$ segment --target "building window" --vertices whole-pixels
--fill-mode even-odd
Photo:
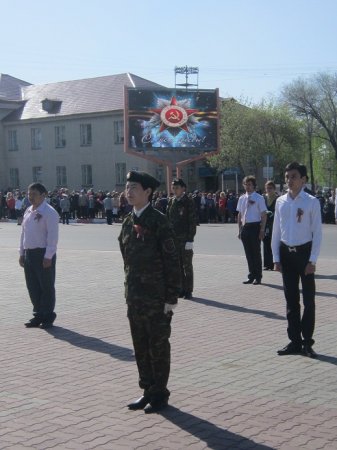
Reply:
[[[16,189],[19,188],[20,184],[19,181],[19,169],[17,168],[10,168],[9,173],[10,185],[12,189]]]
[[[156,169],[156,176],[157,180],[161,182],[161,184],[164,180],[164,170],[162,165],[159,165]]]
[[[37,166],[33,167],[33,182],[42,182],[42,167],[40,166]]]
[[[81,124],[80,127],[80,145],[83,146],[91,146],[92,144],[92,129],[91,124]]]
[[[195,180],[195,165],[191,165],[188,169],[187,172],[188,178],[188,182],[194,182]]]
[[[126,181],[126,163],[116,163],[115,166],[115,172],[116,184],[119,185],[125,185]]]
[[[114,121],[114,140],[115,144],[123,144],[124,142],[124,121],[122,120],[118,120],[120,121]]]
[[[57,187],[66,187],[67,185],[67,178],[66,167],[64,166],[57,166],[56,169],[56,179]]]
[[[17,131],[15,130],[9,130],[8,133],[8,147],[9,151],[16,151],[18,150],[17,135]]]
[[[31,131],[31,149],[35,150],[37,149],[41,149],[42,147],[42,140],[41,129],[39,128],[32,128]]]
[[[92,166],[90,165],[83,165],[81,166],[82,170],[82,185],[83,187],[88,186],[92,186]]]
[[[56,126],[55,129],[55,147],[58,148],[63,148],[66,146],[65,131],[65,126]]]

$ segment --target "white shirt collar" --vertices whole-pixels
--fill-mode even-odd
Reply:
[[[150,204],[150,202],[148,202],[144,207],[139,210],[136,210],[135,206],[133,209],[134,214],[139,218],[144,211]]]

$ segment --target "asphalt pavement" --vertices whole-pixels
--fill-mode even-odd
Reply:
[[[121,224],[80,224],[60,225],[60,240],[57,261],[57,319],[52,330],[26,329],[23,324],[31,317],[31,308],[25,285],[23,272],[18,263],[18,247],[20,227],[13,223],[0,222],[1,309],[0,346],[0,449],[120,450],[125,449],[163,450],[236,449],[337,449],[337,311],[337,268],[336,247],[337,225],[324,225],[322,250],[317,267],[317,313],[314,348],[320,356],[316,360],[301,356],[278,356],[275,351],[287,344],[285,307],[280,274],[265,271],[261,286],[242,285],[247,273],[246,262],[235,224],[202,225],[198,227],[194,255],[195,287],[193,300],[180,300],[172,321],[172,361],[169,387],[171,391],[170,406],[160,414],[145,415],[143,411],[128,411],[126,404],[140,395],[123,291],[123,267],[117,240]]]

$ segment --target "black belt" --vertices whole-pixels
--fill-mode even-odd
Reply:
[[[260,222],[248,222],[250,223],[245,223],[244,226],[247,227],[251,226],[255,226],[255,227],[260,225],[262,223]]]
[[[310,241],[304,244],[296,246],[289,246],[283,242],[281,240],[281,246],[287,249],[290,253],[293,252],[297,253],[296,252],[310,248],[312,244],[312,241]]]

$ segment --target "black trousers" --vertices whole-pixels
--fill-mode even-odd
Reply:
[[[176,241],[176,246],[179,256],[181,272],[182,287],[182,291],[186,293],[193,293],[194,281],[193,263],[192,263],[194,251],[192,250],[185,250],[185,241]]]
[[[112,225],[112,221],[113,217],[112,210],[108,209],[106,211],[106,220],[108,225]]]
[[[52,323],[55,319],[56,315],[54,311],[56,298],[55,295],[55,281],[56,259],[56,254],[52,259],[52,266],[46,269],[42,266],[45,253],[45,248],[36,248],[38,249],[29,250],[25,250],[24,269],[26,284],[33,307],[33,313],[35,317],[43,322],[48,322]]]
[[[139,387],[144,390],[144,396],[150,397],[153,400],[159,400],[168,399],[170,394],[167,386],[170,370],[170,346],[169,339],[171,332],[171,320],[173,313],[165,314],[162,312],[152,312],[146,313],[130,305],[128,307],[128,316],[136,359],[139,375]]]
[[[315,281],[314,274],[305,275],[304,271],[310,257],[311,249],[311,242],[295,248],[296,252],[281,243],[280,252],[280,262],[282,266],[282,275],[287,308],[288,332],[289,339],[296,345],[300,345],[303,339],[304,343],[311,345],[314,343],[313,336],[315,324]],[[300,294],[299,283],[301,279],[303,302],[304,308],[302,318],[301,315]]]
[[[63,224],[69,224],[69,217],[70,213],[68,211],[64,211],[63,213],[62,211],[62,220]]]
[[[263,257],[264,267],[268,269],[273,269],[273,258],[271,246],[271,236],[269,235],[267,236],[265,236],[263,242]]]
[[[243,244],[248,266],[249,271],[248,275],[248,279],[253,280],[253,279],[262,280],[262,267],[261,246],[261,242],[259,238],[260,226],[260,222],[255,222],[246,224],[242,227],[241,234],[241,239]]]

